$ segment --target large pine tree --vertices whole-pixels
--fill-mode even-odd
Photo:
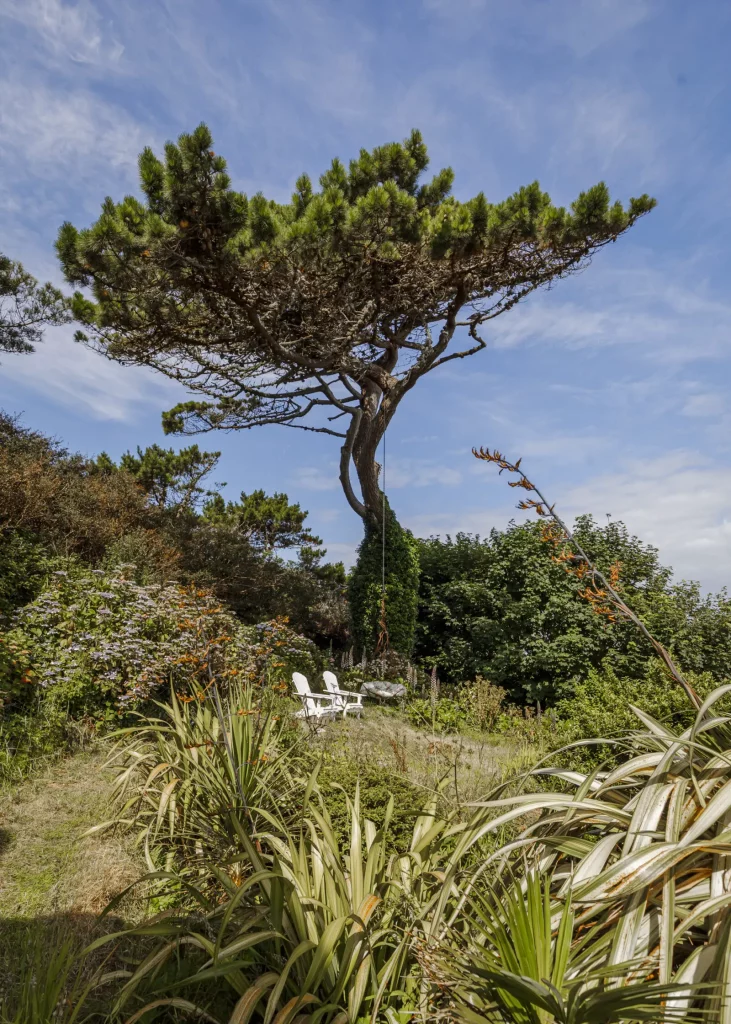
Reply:
[[[418,131],[405,140],[362,152],[347,168],[336,158],[315,187],[306,174],[299,177],[290,203],[279,204],[258,194],[250,198],[232,188],[224,159],[213,151],[210,132],[204,125],[166,146],[164,163],[147,148],[139,158],[143,198],[107,199],[94,226],[80,231],[67,222],[60,230],[57,248],[68,282],[91,288],[92,300],[77,294],[73,310],[85,329],[77,337],[123,363],[149,365],[182,383],[198,397],[164,414],[167,431],[186,433],[274,424],[333,435],[341,441],[340,480],[350,506],[373,529],[379,530],[383,504],[379,483],[378,445],[403,397],[431,370],[479,352],[486,346],[480,329],[531,292],[585,266],[594,252],[617,238],[655,204],[649,196],[613,204],[603,182],[580,194],[569,210],[555,206],[535,182],[495,205],[481,193],[464,203],[451,196],[453,173],[449,168],[424,181],[428,152]]]

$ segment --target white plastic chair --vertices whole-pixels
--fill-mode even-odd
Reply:
[[[295,714],[296,718],[316,722],[335,717],[338,709],[334,698],[330,693],[322,694],[312,692],[307,678],[299,672],[292,672],[292,679],[295,689],[303,705],[302,709]]]
[[[338,711],[342,711],[343,717],[350,713],[361,714],[363,709],[363,696],[353,691],[342,690],[339,688],[338,681],[334,673],[330,671],[323,671],[323,681],[328,694],[332,696],[336,707]]]

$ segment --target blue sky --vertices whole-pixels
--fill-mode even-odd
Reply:
[[[585,271],[491,323],[486,353],[432,374],[404,402],[388,435],[388,490],[399,517],[421,535],[504,526],[514,514],[513,491],[469,454],[472,445],[494,445],[518,457],[569,517],[583,511],[621,518],[683,576],[714,590],[729,582],[731,562],[731,304],[728,281],[731,264],[731,95],[727,63],[731,45],[731,5],[706,0],[334,0],[0,0],[0,250],[24,261],[37,276],[60,281],[51,246],[61,221],[90,224],[103,198],[137,190],[136,156],[146,143],[156,148],[205,119],[239,189],[285,199],[302,170],[316,177],[336,154],[347,161],[357,151],[422,129],[432,156],[432,168],[452,164],[461,199],[482,190],[495,201],[535,178],[562,204],[601,178],[620,199],[647,191],[659,199],[658,208]],[[71,330],[57,329],[32,356],[4,356],[0,368],[0,405],[80,451],[111,453],[163,440],[159,413],[179,399],[175,387],[160,376],[117,366],[71,342]],[[284,489],[306,507],[334,557],[350,559],[361,528],[337,487],[336,439],[275,428],[202,439],[206,447],[224,451],[217,475],[232,498],[242,489]]]

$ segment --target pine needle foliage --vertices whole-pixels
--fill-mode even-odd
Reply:
[[[427,180],[428,152],[420,133],[414,130],[406,140],[363,151],[347,166],[336,158],[315,185],[305,173],[297,179],[290,203],[278,203],[259,193],[251,198],[233,189],[224,158],[214,151],[210,129],[203,125],[165,146],[164,161],[145,148],[139,162],[142,197],[106,198],[97,222],[83,231],[66,222],[60,230],[56,247],[68,282],[91,289],[91,299],[77,292],[72,309],[85,328],[77,336],[122,363],[149,365],[187,386],[197,397],[165,414],[166,430],[186,433],[275,423],[331,434],[342,439],[340,479],[349,503],[364,519],[377,517],[380,501],[376,447],[403,397],[428,371],[483,350],[479,328],[535,290],[585,267],[592,254],[621,235],[655,204],[649,195],[614,203],[604,182],[581,193],[569,209],[556,206],[535,181],[501,202],[490,203],[483,193],[462,202],[451,194],[454,175],[448,167]],[[355,465],[361,496],[350,485],[351,461]]]
[[[12,353],[26,353],[34,351],[34,345],[41,340],[44,326],[68,323],[71,318],[68,301],[61,292],[49,283],[41,284],[19,263],[0,253],[0,351]]]

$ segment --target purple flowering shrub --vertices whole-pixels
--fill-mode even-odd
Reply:
[[[171,684],[183,692],[201,682],[202,660],[215,650],[218,662],[248,670],[250,644],[236,618],[206,591],[173,583],[140,585],[131,578],[132,566],[120,566],[112,571],[73,566],[52,574],[47,589],[15,615],[11,628],[3,636],[4,658],[0,658],[0,706],[12,711],[36,698],[47,708],[72,718],[87,716],[97,719],[111,717],[144,704],[149,697],[167,693]],[[23,652],[15,666],[10,655]]]

